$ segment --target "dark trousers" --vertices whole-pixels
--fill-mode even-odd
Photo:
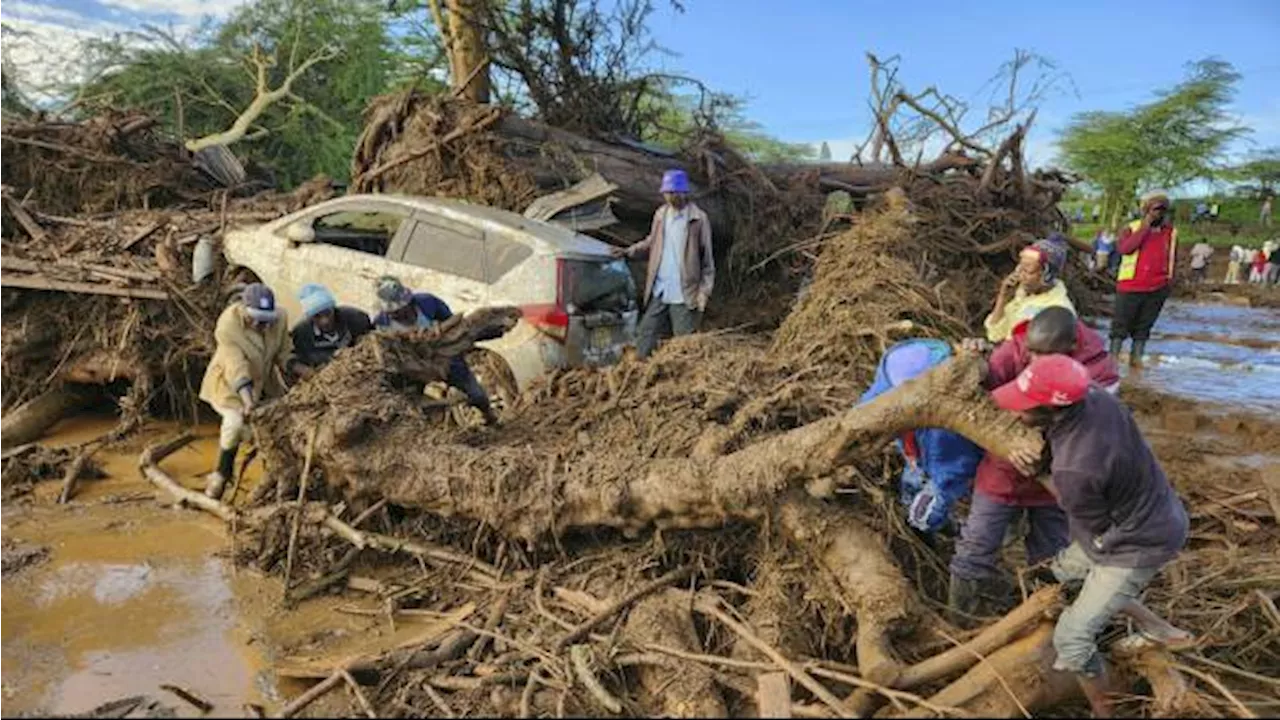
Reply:
[[[638,356],[642,359],[646,358],[656,349],[659,339],[669,333],[675,336],[687,335],[696,332],[700,324],[702,313],[682,303],[668,304],[657,298],[651,298],[639,325],[637,346]]]
[[[983,580],[1001,577],[998,559],[1009,525],[1025,512],[1028,518],[1029,529],[1024,541],[1028,565],[1034,565],[1054,556],[1069,544],[1068,523],[1066,513],[1057,505],[1023,507],[1001,503],[990,496],[975,490],[972,496],[969,514],[963,525],[950,567],[953,576],[968,580]]]
[[[488,412],[491,406],[489,397],[467,364],[458,357],[450,364],[449,373],[446,381],[449,386],[456,388],[466,395],[470,405],[484,412]]]
[[[1168,286],[1159,290],[1148,292],[1116,292],[1114,310],[1109,336],[1114,340],[1123,340],[1131,337],[1135,341],[1145,341],[1149,339],[1151,330],[1155,324],[1170,293]]]

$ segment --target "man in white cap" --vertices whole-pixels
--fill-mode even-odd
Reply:
[[[313,370],[327,364],[338,350],[353,345],[374,329],[367,314],[357,308],[337,305],[335,298],[325,286],[315,283],[304,285],[298,293],[304,317],[291,331],[293,346],[299,362]]]
[[[216,349],[201,383],[200,398],[211,406],[221,416],[218,468],[209,475],[205,494],[219,500],[232,473],[240,444],[249,437],[246,419],[274,380],[273,373],[278,368],[291,372],[305,373],[292,355],[292,346],[285,313],[276,307],[274,295],[270,288],[260,283],[252,283],[245,287],[238,302],[227,307],[218,318],[215,330]]]
[[[1118,240],[1118,251],[1122,257],[1117,276],[1114,310],[1110,333],[1110,353],[1118,359],[1125,340],[1131,338],[1130,366],[1141,367],[1150,334],[1170,293],[1176,259],[1177,231],[1168,215],[1169,199],[1165,191],[1152,191],[1142,197],[1143,217],[1126,226]]]
[[[710,220],[704,211],[688,199],[690,187],[686,173],[681,170],[669,170],[664,174],[661,189],[665,202],[655,213],[649,234],[645,239],[626,248],[614,248],[614,255],[630,257],[647,254],[649,261],[643,300],[646,308],[638,330],[637,352],[640,358],[647,358],[657,346],[659,337],[669,328],[674,336],[691,334],[697,330],[713,289],[715,274]]]

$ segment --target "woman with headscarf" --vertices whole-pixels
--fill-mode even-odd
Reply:
[[[1039,240],[1020,252],[1018,266],[1002,283],[993,309],[984,322],[988,341],[998,343],[1009,339],[1013,328],[1035,316],[1039,311],[1049,307],[1062,307],[1076,312],[1060,276],[1067,260],[1068,240],[1059,233],[1054,233],[1048,238]]]

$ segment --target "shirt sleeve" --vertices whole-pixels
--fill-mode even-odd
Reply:
[[[988,373],[983,385],[985,389],[992,390],[1015,379],[1019,371],[1018,364],[1018,349],[1013,340],[1006,340],[997,346],[988,359]]]

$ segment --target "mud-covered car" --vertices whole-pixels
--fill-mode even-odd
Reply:
[[[223,249],[229,264],[246,268],[274,289],[293,320],[301,316],[296,292],[307,283],[324,283],[341,303],[371,311],[375,310],[374,282],[380,275],[396,275],[412,290],[431,292],[445,301],[456,314],[484,306],[511,305],[522,308],[522,322],[501,338],[480,344],[487,354],[475,367],[490,390],[521,389],[551,368],[609,364],[618,361],[625,346],[634,342],[638,313],[635,282],[625,262],[609,255],[611,246],[562,226],[494,208],[445,199],[378,194],[346,196],[317,204],[260,226],[227,231]]]

